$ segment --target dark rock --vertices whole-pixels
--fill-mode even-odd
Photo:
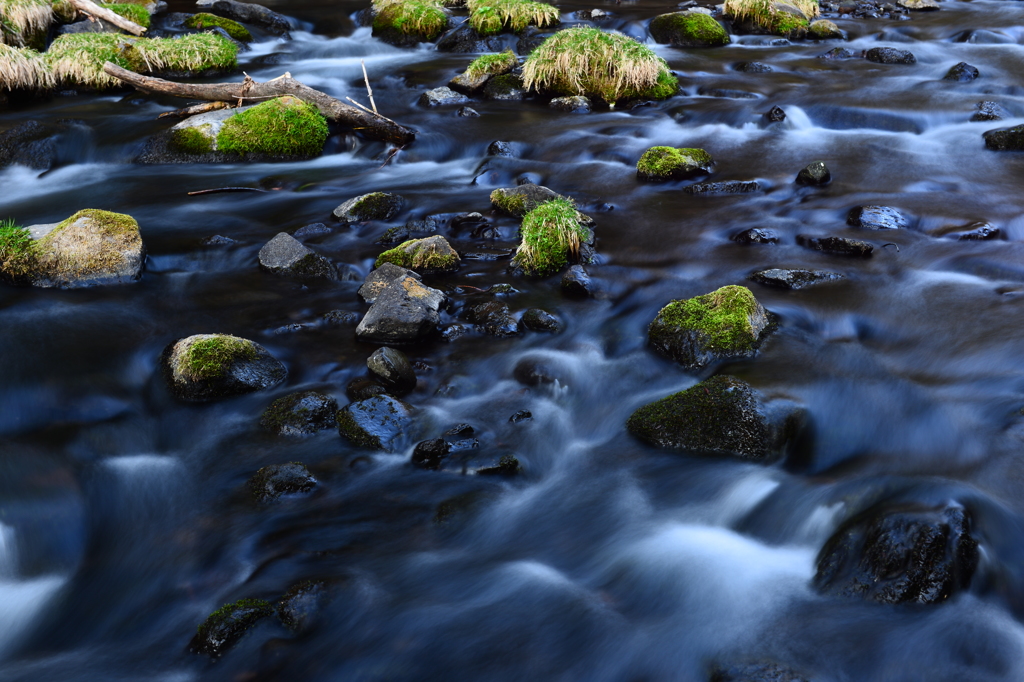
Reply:
[[[410,275],[390,283],[380,293],[357,327],[356,334],[360,340],[385,344],[406,343],[417,341],[435,335],[440,319],[439,310],[447,298],[442,292],[425,286]]]
[[[324,314],[321,319],[324,324],[331,325],[356,325],[361,318],[360,314],[352,311],[338,310],[333,310]]]
[[[329,234],[332,232],[331,228],[322,223],[314,223],[298,228],[293,234],[294,237],[308,237],[319,236]]]
[[[443,341],[448,342],[453,342],[464,336],[467,332],[467,328],[463,324],[454,323],[446,325],[441,329],[440,336]]]
[[[969,82],[978,78],[980,74],[979,70],[975,67],[964,62],[960,62],[949,69],[943,80],[961,82]]]
[[[515,50],[520,56],[527,56],[544,42],[551,34],[550,29],[547,31],[542,31],[536,27],[531,25],[526,27],[519,35]]]
[[[839,273],[824,271],[794,269],[796,270],[774,269],[758,270],[749,276],[751,280],[764,285],[788,289],[801,289],[816,284],[841,280],[845,277]]]
[[[198,0],[196,6],[221,16],[229,18],[244,24],[255,24],[277,35],[288,35],[291,27],[287,18],[280,14],[258,4],[231,0]]]
[[[407,241],[380,254],[375,262],[378,266],[388,263],[410,268],[422,274],[436,274],[453,272],[457,270],[461,259],[459,255],[443,236],[438,235]]]
[[[774,663],[756,663],[746,665],[732,666],[728,668],[719,668],[713,671],[709,682],[810,682],[807,678],[789,669]]]
[[[467,319],[476,325],[484,333],[501,338],[505,338],[521,334],[517,320],[511,315],[508,305],[499,301],[489,301],[473,307],[467,314]]]
[[[763,73],[772,72],[773,69],[770,65],[755,61],[753,62],[740,62],[733,65],[734,70],[745,73]]]
[[[1016,44],[1016,39],[1003,33],[981,29],[965,31],[955,37],[955,41],[963,43],[992,45],[999,44]]]
[[[764,117],[767,122],[771,123],[784,121],[786,117],[784,110],[777,106],[773,106],[769,111],[764,114]]]
[[[836,47],[818,56],[818,59],[827,60],[846,60],[858,58],[862,55],[850,48],[840,47]]]
[[[312,435],[319,431],[331,428],[338,405],[333,397],[317,391],[304,391],[290,394],[272,402],[260,418],[260,425],[265,429],[279,435],[297,436]]]
[[[411,460],[412,464],[421,468],[432,470],[439,470],[444,459],[448,457],[452,446],[444,438],[437,438],[418,443],[414,449]]]
[[[468,97],[445,86],[426,91],[419,97],[419,104],[423,106],[432,107],[464,104],[470,101]]]
[[[858,206],[850,210],[847,217],[847,224],[851,226],[878,230],[905,229],[909,224],[906,218],[895,208],[884,206]]]
[[[294,632],[301,633],[308,632],[315,624],[329,597],[327,586],[323,581],[306,581],[291,587],[278,602],[276,610],[278,618],[285,627]]]
[[[346,394],[352,402],[356,402],[379,395],[388,394],[388,389],[373,379],[368,377],[356,377],[350,381],[346,387]]]
[[[69,131],[72,127],[69,122],[48,123],[44,124],[34,120],[29,120],[1,133],[0,134],[0,167],[17,164],[38,170],[45,170],[50,168],[56,163],[58,155],[58,139],[61,134]]]
[[[405,203],[404,198],[398,195],[381,192],[374,192],[347,200],[334,209],[333,214],[340,222],[353,223],[374,220],[386,221],[394,217],[401,211]]]
[[[421,276],[413,271],[390,263],[384,263],[369,273],[358,291],[359,295],[368,303],[372,304],[381,293],[391,284],[407,277],[411,277],[416,280],[422,280]]]
[[[476,475],[495,476],[511,476],[516,475],[522,472],[522,467],[518,459],[514,455],[506,454],[501,457],[495,466],[481,468],[476,470]]]
[[[980,222],[982,223],[973,223],[967,226],[967,231],[958,236],[958,240],[993,240],[1002,238],[1002,234],[1000,229],[988,223]]]
[[[490,196],[491,203],[497,210],[515,217],[521,217],[541,204],[551,200],[565,197],[546,187],[530,183],[510,188],[502,188],[494,190]]]
[[[215,235],[202,239],[200,243],[204,246],[228,246],[240,243],[236,240],[222,235]]]
[[[459,437],[459,438],[471,436],[476,432],[472,425],[465,423],[459,423],[445,431],[443,435],[447,437]]]
[[[531,412],[527,410],[520,410],[515,413],[509,418],[509,422],[514,424],[519,423],[526,421],[532,420],[533,416]]]
[[[367,366],[371,373],[386,387],[399,393],[412,391],[416,387],[417,379],[413,368],[406,355],[399,350],[387,347],[383,347],[376,350],[367,360]]]
[[[583,114],[592,112],[592,104],[590,99],[586,97],[577,95],[577,96],[560,97],[552,99],[549,103],[549,107],[559,111]]]
[[[487,149],[487,156],[495,156],[513,158],[516,156],[515,148],[511,142],[497,140],[490,143]]]
[[[702,96],[719,98],[740,99],[757,99],[759,95],[749,92],[740,90],[703,86],[697,88],[697,94]]]
[[[56,31],[56,35],[75,34],[100,33],[117,33],[121,30],[116,26],[101,19],[86,19],[84,20],[75,22],[59,26]]]
[[[531,357],[526,357],[519,361],[516,365],[513,371],[513,376],[516,381],[526,386],[535,386],[555,383],[558,379],[556,371],[542,360]]]
[[[943,601],[957,591],[967,588],[978,561],[978,542],[970,535],[970,519],[965,509],[955,503],[943,508],[926,508],[911,505],[873,508],[846,522],[827,542],[819,555],[814,583],[817,589],[826,594],[866,598],[886,604],[913,602],[925,604]]]
[[[328,259],[309,248],[287,233],[281,232],[261,248],[258,256],[260,267],[274,274],[295,277],[308,280],[315,279],[324,279],[332,281],[337,280],[337,271]]]
[[[823,161],[815,161],[808,165],[799,172],[795,182],[800,185],[817,186],[828,185],[831,181],[831,173]]]
[[[497,37],[485,38],[478,33],[467,23],[463,23],[440,38],[436,43],[436,49],[440,52],[465,53],[480,53],[501,52],[503,48],[502,40]]]
[[[413,426],[411,406],[389,395],[380,395],[348,404],[337,413],[337,422],[340,434],[358,446],[394,452],[401,448],[404,440],[408,438]]]
[[[488,293],[496,295],[512,295],[520,293],[520,291],[508,283],[497,283],[487,289]]]
[[[808,235],[797,235],[797,244],[814,250],[833,255],[856,257],[870,257],[874,246],[864,241],[835,236],[819,237],[812,237]]]
[[[869,61],[882,64],[904,64],[908,65],[916,63],[916,58],[911,52],[890,47],[878,47],[867,50],[864,56]]]
[[[507,101],[515,101],[522,100],[525,96],[525,92],[522,79],[514,74],[504,74],[491,77],[483,88],[483,94],[488,100]]]
[[[409,221],[405,225],[389,228],[375,243],[379,245],[397,245],[410,240],[432,235],[436,233],[440,224],[429,216],[422,220]]]
[[[999,151],[1024,151],[1024,125],[1020,125],[1010,128],[993,130],[985,132],[983,136],[986,148]]]
[[[737,243],[746,245],[753,244],[776,244],[780,241],[778,235],[774,230],[763,228],[751,228],[738,233],[731,237],[731,240]]]
[[[563,294],[574,297],[589,297],[596,293],[595,285],[590,276],[581,265],[572,265],[563,275],[561,281],[561,289]]]
[[[272,465],[261,468],[248,482],[248,486],[254,498],[259,502],[266,502],[274,500],[283,495],[309,492],[316,486],[317,482],[305,465],[299,462],[292,462],[287,464],[277,465]]]
[[[1001,120],[1007,116],[1005,110],[997,103],[989,101],[983,101],[976,104],[977,111],[971,116],[971,121],[986,121]]]
[[[524,328],[532,331],[558,333],[562,330],[562,325],[559,319],[553,315],[539,308],[531,308],[524,312],[520,320],[520,325]]]
[[[180,339],[167,347],[162,356],[162,366],[171,391],[181,400],[199,402],[238,395],[272,388],[285,379],[288,370],[262,346],[249,340],[222,334],[201,334]]]
[[[467,71],[454,76],[449,82],[448,87],[458,92],[468,95],[473,95],[478,93],[492,76],[492,73],[483,72],[474,74]]]
[[[474,108],[468,107],[462,107],[457,111],[457,115],[461,117],[478,117],[481,115]]]
[[[725,181],[723,182],[708,182],[696,183],[684,188],[684,192],[694,195],[702,195],[700,196],[746,193],[756,192],[761,189],[759,181]]]
[[[214,658],[218,658],[233,645],[251,628],[260,620],[272,615],[275,611],[267,601],[256,599],[243,599],[233,603],[225,605],[210,615],[199,627],[197,633],[192,639],[188,649],[194,653],[209,655]]]
[[[281,335],[295,333],[305,330],[307,326],[297,323],[292,323],[278,327],[273,330],[273,334],[277,335]]]

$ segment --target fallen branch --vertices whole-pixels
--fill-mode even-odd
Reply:
[[[88,0],[70,0],[70,4],[74,6],[77,10],[91,17],[101,19],[136,36],[140,36],[144,34],[147,29],[123,17]]]
[[[194,115],[227,108],[230,106],[227,102],[215,101],[195,105],[168,112],[164,112],[158,115],[158,119],[168,117],[186,118]]]
[[[193,196],[219,193],[242,192],[248,191],[255,192],[260,192],[264,193],[268,191],[263,189],[246,187],[224,187],[222,188],[217,188],[193,191],[187,193],[188,196]]]
[[[286,95],[292,95],[315,106],[328,120],[346,125],[361,132],[367,137],[384,141],[400,146],[406,145],[415,139],[415,131],[379,115],[351,106],[297,81],[288,74],[265,82],[199,84],[179,83],[140,75],[109,62],[103,65],[104,72],[143,92],[171,95],[178,97],[208,101],[243,102],[256,102]]]
[[[235,0],[197,0],[196,5],[200,11],[212,11],[231,19],[248,24],[257,24],[278,35],[287,35],[291,27],[286,17],[258,4],[239,2]]]

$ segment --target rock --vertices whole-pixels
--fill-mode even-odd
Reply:
[[[878,506],[844,523],[828,541],[819,554],[814,584],[819,591],[826,594],[863,598],[886,604],[914,602],[924,604],[941,602],[957,591],[967,588],[979,559],[978,542],[970,535],[970,519],[964,508],[954,503],[939,509],[913,505]]]
[[[397,245],[412,239],[420,238],[431,235],[437,232],[439,225],[438,221],[433,219],[430,215],[425,218],[426,219],[409,221],[405,225],[388,228],[382,236],[375,243],[381,245]]]
[[[788,289],[800,289],[820,283],[837,281],[845,278],[842,274],[828,271],[794,269],[790,270],[773,268],[756,271],[749,276],[751,280],[764,285]]]
[[[591,112],[592,108],[592,104],[590,99],[585,96],[575,96],[559,97],[552,99],[549,103],[549,107],[556,110],[571,113],[585,114]]]
[[[967,226],[967,230],[958,236],[958,240],[964,241],[965,240],[971,241],[990,240],[999,239],[1003,237],[1000,229],[988,223],[980,222],[978,223],[973,223]]]
[[[768,314],[747,287],[729,285],[707,294],[684,300],[674,300],[661,309],[648,328],[649,342],[655,349],[674,360],[688,370],[697,370],[719,361],[735,358],[753,357],[763,341],[772,330]]]
[[[847,224],[851,226],[877,230],[898,229],[905,229],[909,224],[906,218],[895,208],[883,206],[858,206],[850,210],[847,217]]]
[[[458,117],[478,117],[481,115],[476,110],[470,107],[461,107],[457,112]]]
[[[500,52],[504,47],[502,40],[496,36],[485,38],[475,31],[467,21],[440,38],[436,44],[436,50],[440,52],[467,53],[493,53]]]
[[[101,19],[94,20],[88,19],[60,26],[56,30],[56,35],[91,33],[119,33],[121,29],[116,26]]]
[[[504,74],[502,75],[494,76],[488,80],[483,90],[483,94],[488,100],[505,101],[516,101],[524,99],[525,95],[525,91],[521,77],[511,74]]]
[[[386,262],[369,273],[358,291],[359,295],[369,304],[373,304],[378,296],[393,282],[409,277],[418,280],[422,279],[419,274],[405,268]]]
[[[716,375],[688,389],[668,396],[635,411],[628,419],[626,425],[629,432],[644,441],[659,447],[686,450],[718,455],[732,455],[756,461],[769,461],[778,455],[785,438],[784,430],[777,428],[770,423],[763,406],[761,396],[745,382],[731,376]]]
[[[715,19],[705,13],[692,11],[682,11],[657,16],[650,22],[649,31],[656,42],[684,48],[704,48],[728,45],[730,41],[728,33]]]
[[[914,11],[936,11],[941,8],[939,4],[936,0],[896,0],[899,7]]]
[[[387,347],[383,347],[376,350],[367,360],[367,366],[370,371],[384,386],[397,392],[408,392],[414,389],[417,383],[415,372],[406,355],[402,351]]]
[[[196,7],[207,10],[245,24],[256,24],[277,35],[287,35],[290,30],[290,23],[286,17],[265,7],[254,3],[240,2],[236,0],[196,0]]]
[[[440,469],[444,459],[448,457],[452,446],[444,438],[437,438],[418,443],[415,447],[411,459],[411,463],[418,467],[430,470],[436,470]]]
[[[440,320],[439,310],[447,298],[442,292],[422,285],[416,278],[408,276],[393,281],[380,292],[356,329],[356,335],[360,340],[384,344],[409,343],[427,338],[435,334]]]
[[[368,377],[356,377],[350,381],[346,387],[346,394],[352,402],[356,402],[380,395],[388,393],[388,389],[373,379]]]
[[[404,198],[399,195],[381,192],[374,192],[347,200],[334,209],[333,214],[340,222],[353,223],[373,220],[386,221],[396,216],[404,206],[405,202]]]
[[[824,19],[811,22],[808,27],[808,36],[816,40],[841,39],[845,38],[844,34],[834,22]]]
[[[538,308],[531,308],[524,312],[520,320],[521,327],[532,331],[557,333],[562,330],[562,324],[558,318],[543,310]]]
[[[533,357],[526,357],[519,361],[513,370],[513,378],[519,383],[526,386],[536,386],[546,384],[552,384],[559,380],[556,370],[541,359]]]
[[[596,292],[596,288],[594,283],[591,278],[582,265],[572,265],[563,275],[561,281],[561,291],[567,296],[583,298],[593,296]]]
[[[337,280],[337,271],[328,259],[307,247],[287,233],[281,232],[260,249],[258,256],[260,266],[271,273],[305,279],[324,279],[332,281]]]
[[[63,135],[72,131],[74,126],[73,122],[43,123],[34,120],[30,120],[0,133],[0,167],[19,165],[38,170],[46,170],[52,167],[57,160],[59,148],[58,142]]]
[[[435,274],[445,272],[453,272],[458,269],[461,258],[443,236],[436,235],[431,237],[406,241],[394,248],[379,254],[375,264],[376,268],[388,263],[413,270],[422,274]]]
[[[509,418],[509,423],[517,424],[525,421],[529,421],[533,419],[533,416],[531,412],[527,410],[520,410],[515,413]]]
[[[950,68],[943,78],[944,81],[967,82],[975,80],[980,76],[979,70],[975,67],[964,62],[960,62]]]
[[[515,148],[512,143],[507,141],[495,140],[488,145],[487,152],[487,156],[495,156],[509,158],[514,158],[516,154]]]
[[[799,172],[795,182],[800,185],[817,186],[821,186],[826,185],[831,182],[831,173],[823,161],[814,161]]]
[[[485,467],[475,470],[477,475],[491,476],[495,475],[506,476],[511,476],[516,475],[522,472],[522,467],[518,459],[509,453],[501,457],[495,466],[489,467]]]
[[[775,123],[784,121],[786,117],[784,110],[777,106],[773,106],[770,110],[763,115],[764,119],[767,123]]]
[[[756,181],[727,181],[723,182],[712,182],[696,183],[685,188],[683,192],[693,195],[699,195],[703,196],[712,195],[734,194],[755,192],[761,189],[760,183]]]
[[[268,502],[276,499],[283,495],[309,492],[317,485],[317,481],[311,474],[305,465],[299,462],[292,462],[287,464],[277,465],[272,465],[261,468],[247,483],[254,498],[259,502]]]
[[[774,663],[756,663],[744,665],[733,666],[726,668],[717,668],[711,675],[710,682],[810,682],[810,680],[790,669]]]
[[[867,50],[864,56],[869,61],[882,64],[904,64],[908,65],[916,63],[916,58],[911,52],[890,47],[878,47]]]
[[[233,396],[272,388],[285,379],[287,371],[283,364],[272,356],[264,347],[250,340],[224,334],[199,334],[180,339],[166,348],[162,358],[165,374],[171,391],[181,400],[198,402]]]
[[[467,319],[476,325],[479,330],[487,334],[501,338],[505,338],[521,334],[518,323],[511,314],[508,305],[499,301],[489,301],[475,306],[467,312]]]
[[[299,436],[312,435],[319,431],[331,428],[338,408],[337,402],[333,397],[317,391],[303,391],[290,394],[274,401],[264,412],[260,419],[260,426],[276,435]]]
[[[411,406],[389,395],[379,395],[360,401],[351,403],[340,410],[337,414],[339,433],[357,446],[394,452],[401,448],[403,442],[410,434],[413,424]]]
[[[1009,128],[992,130],[983,133],[986,148],[999,151],[1024,151],[1024,125],[1020,125]]]
[[[0,280],[17,285],[29,285],[46,288],[73,288],[130,283],[140,279],[145,257],[145,250],[138,224],[131,216],[93,209],[83,209],[58,224],[36,225],[25,228],[12,227],[0,230]]]
[[[320,581],[305,581],[291,587],[278,602],[276,609],[278,618],[285,627],[294,632],[301,633],[308,632],[316,622],[329,596],[327,585]]]
[[[356,325],[361,318],[360,314],[353,311],[337,310],[333,310],[321,315],[321,321],[326,325]]]
[[[974,44],[992,45],[1001,44],[1017,44],[1016,38],[1008,35],[1002,32],[981,29],[965,31],[954,38],[955,42]]]
[[[452,78],[448,83],[448,87],[452,90],[468,95],[476,94],[483,89],[487,82],[493,75],[485,72],[478,72],[472,73],[468,71],[459,74]]]
[[[730,239],[737,243],[746,245],[753,244],[777,244],[779,240],[778,234],[773,230],[762,228],[751,228],[735,234]]]
[[[275,611],[267,601],[256,599],[243,599],[222,607],[210,615],[199,627],[197,633],[190,642],[189,648],[193,653],[209,655],[214,658],[218,658],[233,645],[251,628],[262,619],[272,615]]]
[[[249,30],[239,23],[233,20],[203,12],[189,16],[183,23],[183,27],[198,30],[223,29],[232,40],[242,43],[252,42],[253,38]]]
[[[797,236],[797,243],[802,246],[814,250],[833,255],[856,257],[870,257],[874,246],[864,241],[835,236],[817,237],[802,234]]]
[[[372,35],[387,43],[400,47],[412,47],[421,42],[430,42],[439,38],[449,25],[449,16],[439,4],[411,0],[406,2],[377,3],[372,6],[374,11]]]
[[[441,339],[446,342],[453,342],[464,336],[468,331],[465,325],[454,323],[443,326],[440,332]]]
[[[686,179],[708,174],[712,171],[715,162],[708,153],[702,149],[688,148],[675,148],[664,146],[656,146],[645,151],[637,164],[637,176],[639,180],[654,181],[663,181],[675,179]]]
[[[984,121],[1001,120],[1007,116],[1005,110],[997,103],[989,101],[983,101],[976,104],[977,111],[971,117],[970,121]]]
[[[296,238],[303,237],[312,237],[330,234],[332,231],[330,227],[322,223],[312,223],[299,228],[291,235]]]
[[[541,204],[556,199],[566,198],[546,187],[534,184],[526,184],[511,188],[500,188],[493,191],[490,195],[490,200],[493,207],[499,211],[520,218]]]
[[[733,65],[733,69],[739,72],[748,73],[767,73],[775,70],[770,65],[754,61],[756,62],[740,62]]]
[[[468,97],[445,86],[426,91],[420,97],[419,104],[423,106],[432,107],[464,104],[471,101]]]
[[[861,56],[859,53],[850,48],[836,47],[829,51],[818,56],[818,59],[827,60],[847,60],[857,58]]]

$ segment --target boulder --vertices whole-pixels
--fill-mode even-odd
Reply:
[[[811,186],[822,186],[831,183],[831,173],[823,161],[815,161],[808,165],[799,172],[796,181],[797,184]]]
[[[34,120],[30,120],[0,133],[0,168],[12,165],[21,165],[37,170],[47,170],[57,162],[59,148],[58,141],[65,135],[71,132],[78,122],[64,121],[53,123],[44,123]]]
[[[339,433],[357,446],[394,452],[404,446],[404,442],[409,436],[413,426],[412,409],[409,405],[389,395],[380,395],[352,403],[339,410],[336,417]]]
[[[845,278],[842,274],[834,272],[816,270],[786,269],[771,268],[756,271],[750,275],[749,279],[762,285],[795,290],[822,283],[838,281]]]
[[[582,114],[590,113],[592,109],[592,103],[590,99],[579,95],[574,96],[560,97],[552,99],[549,103],[549,107],[558,111]]]
[[[439,311],[447,299],[442,292],[425,286],[414,277],[406,276],[389,283],[380,293],[355,330],[359,340],[385,344],[398,344],[415,342],[435,335],[440,321]]]
[[[336,280],[338,277],[336,269],[328,259],[309,248],[287,233],[281,232],[260,249],[258,256],[260,267],[275,274],[310,280],[315,279]]]
[[[909,224],[906,218],[895,208],[884,206],[858,206],[851,209],[847,216],[847,224],[851,226],[877,230],[905,229]]]
[[[500,188],[491,192],[490,199],[492,206],[500,212],[520,218],[541,204],[556,199],[566,199],[563,196],[546,187],[530,183],[510,188]]]
[[[903,64],[908,65],[916,63],[916,58],[911,52],[890,47],[878,47],[867,50],[864,56],[869,61],[882,64]]]
[[[734,234],[730,239],[739,244],[749,245],[750,244],[779,244],[779,235],[773,230],[765,228],[751,228]]]
[[[966,82],[970,82],[976,79],[981,75],[977,68],[965,62],[960,62],[950,68],[943,78],[944,81]]]
[[[357,293],[369,304],[373,304],[381,292],[393,282],[409,277],[421,281],[421,276],[417,273],[391,263],[384,263],[368,274]]]
[[[354,223],[375,220],[384,221],[392,219],[401,211],[405,203],[404,198],[399,195],[381,192],[372,192],[347,200],[334,209],[333,214],[339,221],[346,223]]]
[[[657,146],[647,149],[637,163],[637,177],[642,180],[651,181],[665,181],[675,179],[685,179],[709,174],[713,169],[714,161],[705,150],[693,148],[675,148],[664,146]]]
[[[524,99],[525,95],[525,90],[522,77],[512,74],[502,74],[489,79],[483,89],[483,94],[486,99],[500,101],[516,101]]]
[[[863,241],[841,237],[832,236],[820,237],[813,237],[809,235],[801,234],[796,237],[798,244],[810,249],[833,255],[865,258],[870,257],[873,251],[873,245]]]
[[[508,305],[499,301],[489,301],[475,306],[468,311],[466,315],[467,320],[476,325],[479,330],[489,335],[504,338],[515,336],[521,333],[517,320],[512,316]]]
[[[1012,127],[987,131],[983,135],[986,148],[999,151],[1024,151],[1024,124]]]
[[[292,436],[307,436],[332,427],[338,407],[336,399],[326,394],[312,390],[293,393],[279,398],[271,403],[260,418],[261,427],[277,435]]]
[[[264,347],[250,340],[224,334],[199,334],[180,339],[166,348],[161,361],[171,392],[184,401],[199,402],[238,395],[272,388],[285,379],[287,371],[283,364],[272,356]]]
[[[413,367],[404,352],[388,347],[383,347],[378,349],[368,358],[366,363],[369,370],[385,387],[399,393],[409,392],[416,387],[417,379]]]
[[[819,591],[826,594],[868,599],[885,604],[913,602],[924,604],[938,603],[968,586],[979,559],[978,543],[971,534],[970,516],[962,506],[952,503],[938,509],[910,504],[877,506],[845,522],[827,542],[819,554],[814,584]]]
[[[840,47],[836,47],[823,54],[818,55],[818,59],[831,61],[836,60],[846,60],[859,58],[862,54],[850,48]]]
[[[446,86],[441,87],[428,90],[421,95],[419,101],[421,106],[431,107],[465,104],[471,101],[468,97],[461,93],[457,92]]]
[[[544,332],[557,333],[561,331],[563,326],[560,320],[555,316],[539,308],[531,308],[524,312],[519,321],[520,325],[523,329],[540,332]]]
[[[394,248],[379,254],[375,264],[376,268],[388,263],[424,274],[435,274],[445,272],[453,272],[458,269],[461,260],[458,254],[443,236],[436,235],[431,237],[406,241]]]
[[[193,653],[209,655],[214,658],[218,658],[231,647],[251,628],[258,622],[274,613],[272,606],[266,601],[258,599],[243,599],[224,606],[214,612],[199,626],[196,634],[190,642],[189,648]]]
[[[254,498],[260,503],[272,501],[286,494],[295,494],[309,492],[316,486],[317,482],[305,465],[299,462],[293,462],[285,464],[267,466],[258,470],[248,482],[248,486]]]
[[[649,342],[655,349],[674,360],[688,370],[697,370],[716,362],[729,359],[754,356],[764,339],[773,329],[768,313],[745,286],[728,285],[708,294],[684,300],[674,300],[661,309],[648,328]]]
[[[656,16],[649,25],[649,31],[656,42],[684,48],[704,48],[728,45],[730,41],[728,33],[716,20],[707,14],[697,11],[689,10]]]
[[[1001,120],[1009,115],[997,102],[987,101],[982,101],[975,104],[976,110],[970,120],[973,121],[988,121]]]
[[[279,621],[288,629],[297,633],[304,633],[310,630],[318,618],[329,597],[327,586],[323,581],[305,581],[291,587],[277,603],[276,610]]]
[[[820,19],[810,23],[808,27],[808,36],[813,39],[817,40],[840,39],[846,38],[843,32],[834,22],[824,19]]]

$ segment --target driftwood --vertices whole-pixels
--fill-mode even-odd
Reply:
[[[147,29],[123,17],[88,0],[70,0],[70,3],[79,11],[91,17],[101,19],[136,36],[140,36],[144,34]]]
[[[226,108],[230,106],[227,102],[217,101],[194,105],[173,111],[168,112],[164,112],[158,115],[158,118],[174,117],[181,118],[185,118],[196,115]]]
[[[294,79],[289,74],[261,83],[248,79],[243,83],[194,84],[173,82],[157,78],[143,76],[107,61],[103,67],[104,72],[141,91],[207,101],[222,101],[236,103],[255,103],[286,95],[292,95],[315,106],[328,120],[344,124],[360,132],[367,137],[384,141],[400,146],[410,143],[415,139],[415,131],[385,117],[346,104],[317,90],[313,89]]]

